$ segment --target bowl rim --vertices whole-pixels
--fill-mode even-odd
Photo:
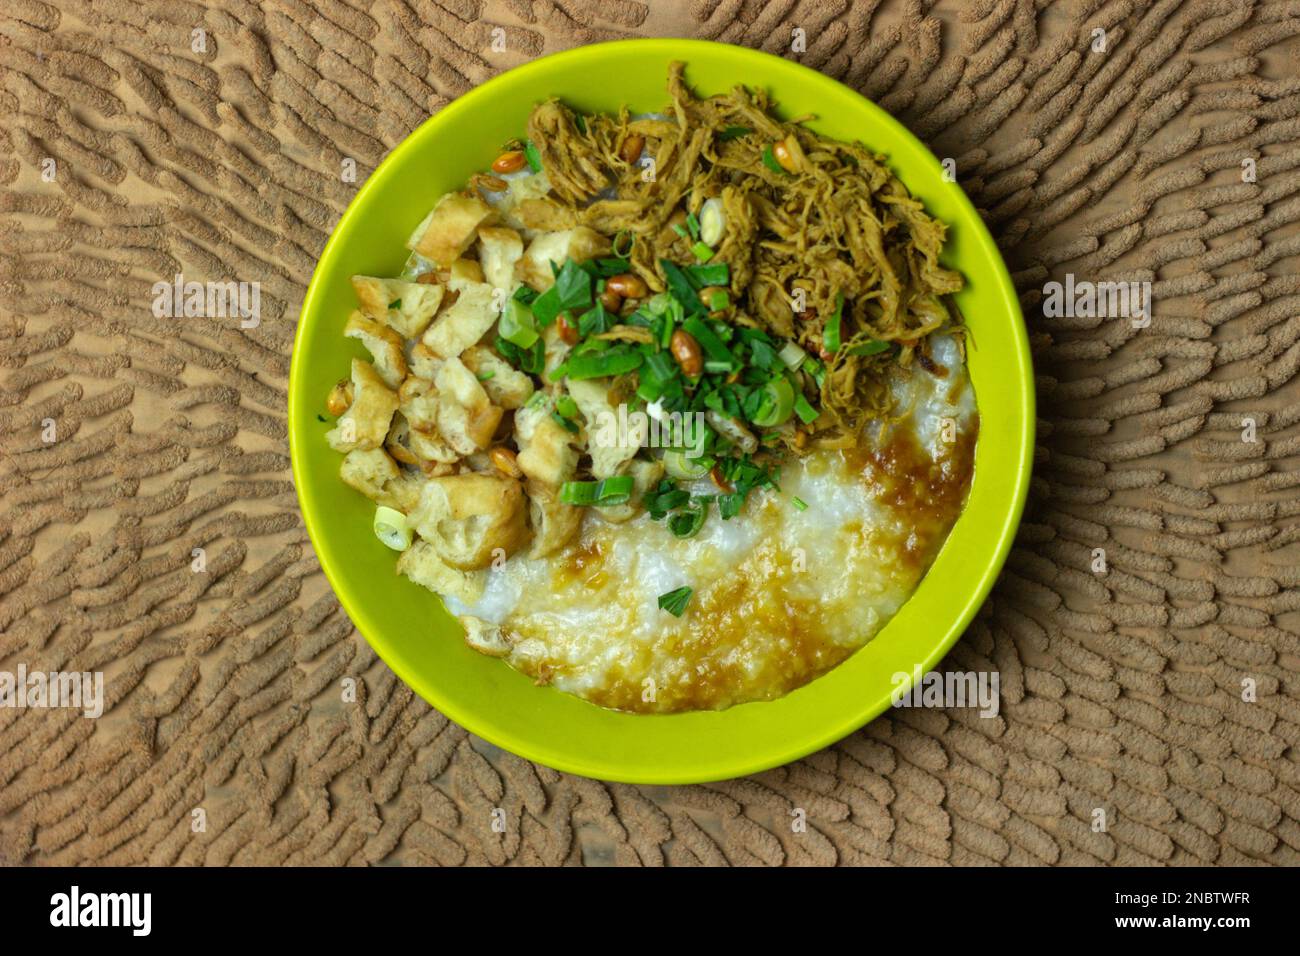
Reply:
[[[633,38],[585,45],[541,56],[502,72],[456,98],[416,127],[382,159],[353,197],[322,248],[300,308],[290,361],[286,415],[292,475],[305,527],[326,578],[338,602],[367,643],[395,674],[433,707],[473,735],[521,757],[567,773],[608,781],[643,784],[686,784],[732,779],[791,763],[847,737],[885,712],[864,695],[861,706],[845,709],[838,719],[828,716],[824,728],[776,751],[763,751],[709,771],[678,770],[673,762],[663,769],[626,771],[549,744],[504,740],[471,709],[461,707],[439,692],[436,682],[427,681],[389,647],[363,606],[347,597],[342,571],[317,543],[323,533],[316,514],[304,504],[300,477],[306,428],[295,427],[303,413],[296,398],[306,362],[301,346],[308,323],[303,319],[320,311],[316,302],[354,220],[361,218],[371,194],[381,192],[402,154],[430,135],[445,119],[476,108],[509,79],[540,64],[582,60],[633,47],[690,63],[693,52],[723,47],[754,59],[755,64],[775,73],[800,74],[810,82],[828,85],[853,98],[876,122],[893,128],[893,133],[939,166],[939,161],[930,148],[888,112],[851,87],[804,64],[752,48],[699,39]],[[963,635],[1001,573],[1022,518],[1032,471],[1036,424],[1036,397],[1027,330],[1009,269],[988,228],[965,191],[958,185],[952,198],[963,210],[971,240],[994,266],[987,278],[1001,299],[1016,342],[1012,369],[1020,379],[1016,390],[1024,407],[1017,439],[1019,455],[1013,466],[1015,482],[992,548],[964,604],[920,663],[920,673],[928,673]],[[644,720],[670,719],[675,715],[634,714]]]

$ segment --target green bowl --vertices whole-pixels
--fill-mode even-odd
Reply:
[[[944,181],[940,163],[918,140],[881,109],[844,86],[794,62],[744,48],[707,42],[668,39],[619,41],[558,53],[509,71],[456,100],[419,127],[368,177],[325,246],[303,304],[291,366],[288,407],[292,468],[307,528],[326,576],[355,625],[396,674],[439,711],[488,742],[558,770],[613,781],[676,784],[732,778],[790,762],[842,739],[887,709],[895,673],[932,668],[961,634],[992,586],[1012,542],[1026,496],[1033,447],[1034,395],[1026,333],[1011,279],[991,237],[959,185]],[[972,332],[969,367],[982,418],[973,483],[966,506],[932,568],[909,601],[875,639],[829,673],[777,700],[739,705],[725,711],[646,716],[607,710],[533,681],[499,661],[466,647],[458,624],[436,596],[394,572],[395,556],[371,532],[374,505],[339,480],[340,456],[326,446],[325,396],[361,348],[340,334],[354,303],[351,274],[390,275],[400,271],[407,254],[403,243],[437,198],[488,165],[500,144],[523,133],[534,103],[554,94],[583,111],[653,111],[665,106],[668,63],[685,60],[688,80],[701,95],[725,92],[738,83],[767,88],[784,116],[816,114],[810,128],[834,138],[859,141],[885,157],[914,195],[951,228],[945,260],[969,282],[957,299]]]

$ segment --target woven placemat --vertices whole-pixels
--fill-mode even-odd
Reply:
[[[0,493],[0,671],[103,671],[106,711],[93,721],[70,709],[0,708],[0,860],[10,863],[255,863],[982,864],[1295,863],[1300,861],[1300,570],[1300,395],[1300,43],[1296,4],[1288,2],[703,0],[531,0],[172,2],[6,0],[0,22]],[[796,764],[741,781],[677,788],[601,784],[532,765],[474,739],[417,698],[376,658],[339,607],[311,553],[290,483],[285,426],[285,381],[299,301],[330,228],[380,158],[431,112],[498,72],[555,49],[627,35],[692,35],[763,48],[802,61],[872,96],[946,158],[995,233],[1013,271],[1035,342],[1041,417],[1035,479],[1024,525],[995,593],[941,669],[1000,673],[1003,708],[995,719],[961,709],[893,710],[847,740]],[[261,324],[153,317],[151,286],[174,276],[261,282]],[[1081,281],[1151,281],[1156,308],[1147,329],[1123,319],[1043,317],[1044,284],[1069,274]]]

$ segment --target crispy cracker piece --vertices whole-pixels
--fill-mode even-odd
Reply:
[[[548,557],[564,549],[580,532],[584,509],[559,502],[559,487],[530,479],[524,485],[529,501],[530,521],[534,535],[529,555],[534,558]]]
[[[389,388],[374,367],[363,359],[353,358],[351,370],[354,394],[352,404],[339,418],[335,428],[326,433],[326,440],[335,451],[346,452],[358,449],[376,449],[383,445],[393,416],[398,406],[397,394]]]
[[[399,410],[413,429],[433,431],[437,429],[438,391],[433,381],[412,375],[406,378],[398,389]]]
[[[357,450],[348,453],[340,467],[340,476],[345,483],[376,503],[407,513],[417,505],[419,498],[420,479],[403,472],[383,449]]]
[[[450,566],[463,570],[487,569],[496,557],[508,557],[527,543],[529,536],[525,498],[520,481],[502,475],[469,473],[430,479],[422,484],[420,500],[410,516],[412,526],[422,538],[433,545],[439,557]]]
[[[465,285],[460,291],[455,302],[443,309],[423,335],[421,342],[438,357],[447,358],[457,357],[468,348],[478,343],[496,322],[497,314],[492,287],[485,283],[472,282]]]
[[[521,408],[534,392],[532,379],[486,348],[476,346],[468,349],[461,355],[461,360],[479,379],[493,404],[505,409]]]
[[[465,641],[472,648],[491,657],[505,657],[511,652],[512,642],[500,626],[471,615],[461,615],[459,619],[465,627]]]
[[[390,327],[368,317],[360,311],[354,311],[345,325],[344,337],[358,339],[370,353],[376,370],[389,388],[397,388],[406,376],[407,372],[403,341],[400,335]]]
[[[448,272],[447,285],[449,289],[459,292],[471,285],[484,282],[484,272],[481,263],[477,260],[466,258],[459,258],[452,263]]]
[[[584,225],[561,231],[542,233],[535,237],[515,266],[515,278],[540,292],[544,292],[554,284],[554,276],[551,269],[552,261],[558,266],[570,258],[579,262],[607,254],[611,250],[610,240]]]
[[[596,380],[567,380],[566,388],[578,407],[586,422],[587,450],[592,460],[592,474],[599,479],[617,474],[621,466],[635,455],[641,446],[641,438],[632,427],[621,431],[618,426],[617,409],[609,403],[609,385]]]
[[[418,342],[411,347],[409,356],[408,365],[410,373],[421,378],[431,381],[435,379],[443,361],[431,348],[421,342]]]
[[[503,415],[502,409],[492,404],[484,388],[475,375],[457,358],[449,358],[441,366],[435,384],[438,394],[436,421],[438,431],[451,447],[462,455],[469,455],[488,446]]]
[[[517,463],[526,476],[540,482],[557,487],[576,473],[579,455],[572,443],[576,437],[550,417],[554,402],[548,396],[518,410],[515,415],[515,438],[518,448]]]
[[[354,275],[351,281],[361,309],[367,315],[384,323],[404,338],[418,338],[433,320],[445,293],[443,285],[412,282],[397,278],[382,278]]]
[[[578,214],[572,209],[548,198],[522,200],[513,209],[514,218],[526,229],[539,232],[560,231],[573,228],[578,225]]]
[[[486,584],[487,572],[482,570],[466,571],[454,568],[442,561],[433,545],[426,541],[417,538],[399,557],[396,565],[397,571],[416,583],[442,596],[454,598],[468,605],[472,605],[480,599]]]
[[[441,269],[446,269],[467,250],[474,240],[479,227],[491,222],[496,215],[491,207],[481,199],[456,193],[448,193],[441,197],[431,211],[416,229],[408,241],[407,246],[433,262]]]
[[[523,202],[545,198],[550,191],[550,183],[545,171],[534,174],[508,178],[508,189],[499,208],[502,219],[506,224],[516,229],[525,228],[518,215],[519,207]]]
[[[411,428],[407,437],[407,443],[412,452],[424,461],[450,466],[460,460],[461,456],[443,437],[439,431]]]
[[[517,285],[514,275],[515,265],[523,253],[523,242],[517,230],[504,227],[487,227],[479,229],[480,257],[484,279],[493,288],[501,290],[507,296],[512,294]]]

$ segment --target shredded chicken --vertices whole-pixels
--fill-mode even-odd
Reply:
[[[890,413],[885,367],[889,362],[908,364],[919,342],[931,332],[955,327],[960,319],[944,297],[963,288],[962,276],[939,263],[946,226],[927,214],[880,158],[858,144],[827,140],[797,123],[774,119],[765,94],[738,86],[728,94],[698,99],[686,85],[681,62],[670,67],[671,116],[638,120],[576,114],[556,99],[537,106],[529,126],[556,194],[581,221],[610,236],[626,233],[636,237],[631,256],[632,268],[657,292],[666,287],[659,259],[692,264],[691,243],[669,225],[719,196],[728,225],[715,259],[730,265],[732,298],[737,304],[737,324],[755,324],[829,360],[819,398],[828,415],[817,431],[823,447]],[[836,312],[838,297],[843,297],[841,347],[832,356],[824,351],[826,324]],[[626,162],[619,154],[620,144],[630,135],[644,136],[646,165]],[[786,145],[793,171],[770,167],[763,155],[776,142]],[[899,344],[900,352],[854,355],[855,346],[873,341]]]

